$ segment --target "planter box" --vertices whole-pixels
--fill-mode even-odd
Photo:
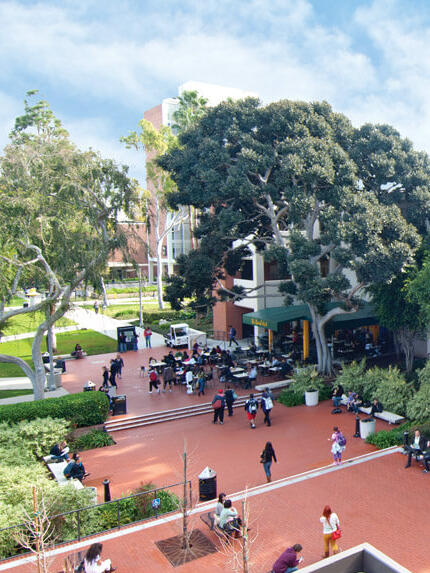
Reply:
[[[310,392],[306,391],[305,394],[305,402],[306,406],[314,406],[318,405],[319,396],[319,392],[318,390]]]

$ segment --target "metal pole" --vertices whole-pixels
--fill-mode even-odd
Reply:
[[[120,512],[119,503],[118,500],[116,504],[117,512],[117,517],[118,525],[118,529],[120,529]]]
[[[353,436],[353,437],[360,438],[360,419],[358,415],[356,415],[355,420],[355,433]]]
[[[143,323],[142,302],[142,294],[141,273],[141,269],[139,265],[137,268],[138,272],[138,276],[139,294],[139,325],[141,329],[143,327]]]
[[[78,540],[80,540],[80,532],[81,534],[80,527],[80,512],[78,509],[77,514],[77,526]]]
[[[111,501],[110,486],[110,481],[109,479],[105,479],[103,482],[104,490],[104,501],[107,502]]]

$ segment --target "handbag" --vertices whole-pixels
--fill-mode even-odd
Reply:
[[[333,533],[332,531],[332,538],[333,540],[337,540],[337,539],[341,538],[342,534],[341,530],[338,525],[336,529]]]

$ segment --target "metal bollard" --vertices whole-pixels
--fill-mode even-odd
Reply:
[[[409,445],[409,433],[408,431],[404,431],[403,436],[403,446],[405,447]]]
[[[356,415],[355,420],[355,433],[353,436],[353,437],[358,438],[360,438],[360,419],[358,415]]]
[[[104,490],[104,501],[107,502],[111,501],[110,486],[110,481],[109,479],[105,479],[103,482]]]

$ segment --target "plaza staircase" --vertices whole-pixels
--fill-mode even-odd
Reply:
[[[159,423],[171,421],[200,415],[213,413],[213,409],[210,402],[206,403],[198,404],[163,411],[144,414],[136,416],[132,416],[115,420],[113,419],[106,422],[105,427],[106,431],[111,432],[132,429],[138,427],[147,426]],[[233,405],[233,408],[244,407],[245,403],[249,396],[239,396]],[[254,397],[258,400],[262,395],[261,391],[260,393],[254,393]]]

